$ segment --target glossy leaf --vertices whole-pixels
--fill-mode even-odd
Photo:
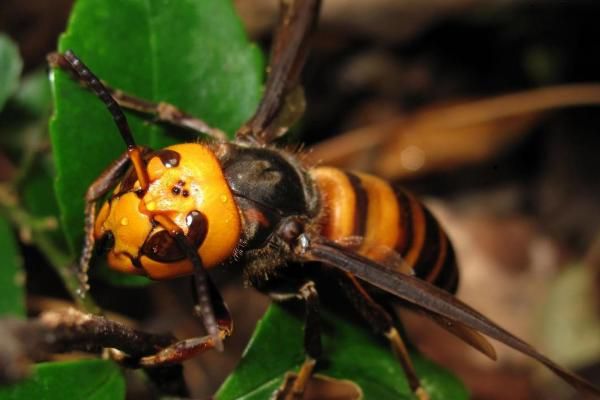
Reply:
[[[248,41],[230,2],[221,0],[185,0],[175,3],[165,0],[80,0],[75,4],[66,33],[60,39],[59,50],[71,49],[100,77],[115,87],[151,100],[170,102],[220,128],[232,133],[253,112],[259,99],[262,79],[262,57],[256,47]],[[56,190],[64,227],[72,252],[77,254],[81,242],[83,221],[83,197],[88,185],[126,148],[103,104],[89,92],[84,90],[61,71],[54,71],[52,80],[56,113],[50,126],[57,171]],[[146,123],[130,113],[128,117],[138,143],[157,148],[183,139],[167,135],[163,128],[151,123]]]
[[[105,360],[92,359],[79,361],[44,363],[35,365],[32,377],[13,385],[0,387],[0,400],[42,399],[49,400],[77,399],[96,400],[117,400],[125,398],[125,382],[119,368],[112,362]]]
[[[13,93],[17,88],[22,68],[22,61],[17,48],[10,38],[0,33],[0,109],[2,109],[6,101]]]
[[[324,360],[317,372],[334,378],[351,380],[360,386],[366,399],[413,399],[400,365],[389,349],[363,328],[350,323],[339,317],[327,312],[324,316],[323,352]],[[249,399],[267,399],[281,384],[286,372],[291,371],[297,372],[304,359],[302,320],[289,313],[277,305],[272,305],[258,325],[253,337],[238,367],[222,386],[216,396],[218,400]],[[467,392],[463,385],[453,376],[416,353],[411,353],[412,359],[424,386],[434,400],[448,399],[459,400],[468,398]]]
[[[4,218],[0,217],[0,291],[2,294],[0,297],[0,316],[25,316],[24,292],[25,276],[22,267],[22,261],[14,234],[10,225]]]

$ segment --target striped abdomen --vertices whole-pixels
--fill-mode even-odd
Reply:
[[[320,167],[310,171],[319,188],[324,209],[321,219],[322,235],[332,240],[347,242],[349,246],[356,245],[358,252],[367,257],[393,267],[406,274],[411,268],[418,277],[451,292],[455,292],[458,282],[458,272],[452,246],[446,235],[430,212],[410,193],[394,188],[387,182],[372,175],[348,172],[328,167]]]

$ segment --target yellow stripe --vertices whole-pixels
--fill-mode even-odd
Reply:
[[[393,249],[400,233],[399,220],[399,207],[393,190],[387,182],[374,176],[365,174],[356,174],[361,180],[363,187],[367,193],[368,197],[368,207],[366,227],[362,248],[364,251],[363,255],[368,256],[375,257],[375,254],[370,254],[374,249],[384,247]]]
[[[321,194],[321,198],[325,211],[321,219],[323,224],[321,234],[327,238],[333,240],[338,240],[351,236],[354,230],[356,198],[353,188],[345,173],[338,169],[327,167],[321,167],[310,170],[311,175],[318,185]]]

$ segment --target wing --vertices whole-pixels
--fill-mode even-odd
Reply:
[[[322,237],[310,238],[306,235],[302,235],[297,253],[305,260],[318,261],[353,274],[360,279],[429,312],[440,315],[450,321],[456,321],[463,325],[476,330],[509,346],[529,356],[543,364],[568,383],[579,391],[600,397],[600,389],[563,368],[537,351],[533,347],[502,328],[472,308],[445,291],[415,277],[396,272],[344,248]]]
[[[304,98],[302,90],[298,83],[300,74],[305,62],[308,51],[309,38],[318,17],[320,5],[320,0],[281,0],[282,7],[278,27],[273,41],[268,68],[268,76],[264,95],[255,113],[236,133],[236,137],[240,140],[247,140],[260,144],[266,144],[276,139],[285,133],[289,127],[304,112]]]
[[[423,308],[416,308],[420,313],[436,323],[443,328],[456,336],[491,359],[496,361],[497,357],[496,352],[494,348],[488,340],[476,331],[459,322],[432,312]]]
[[[364,242],[363,238],[358,236],[351,236],[335,241],[336,245],[348,251],[356,252],[357,251],[364,255],[366,254],[370,260],[377,262],[381,267],[399,272],[404,274],[415,275],[412,267],[406,262],[402,256],[392,249],[386,246],[369,244]],[[496,360],[496,353],[494,348],[487,339],[474,330],[457,321],[454,321],[423,308],[413,307],[417,312],[433,321],[446,330],[459,338],[493,360]]]

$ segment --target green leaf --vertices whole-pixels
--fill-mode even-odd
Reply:
[[[339,379],[347,379],[353,381],[361,387],[365,399],[414,399],[402,371],[400,364],[389,349],[364,329],[328,312],[324,312],[323,348],[324,360],[316,372]],[[302,321],[277,305],[272,305],[259,323],[239,365],[224,383],[216,395],[217,400],[245,399],[267,399],[281,384],[286,372],[291,371],[297,372],[304,359]],[[455,400],[468,399],[468,394],[462,383],[449,373],[414,352],[410,354],[417,372],[432,400],[451,399]]]
[[[175,3],[168,0],[80,0],[75,4],[66,33],[60,38],[59,50],[72,49],[98,76],[113,86],[150,100],[170,102],[218,127],[231,133],[252,114],[260,98],[263,62],[260,52],[247,38],[230,2],[222,0],[183,0]],[[83,196],[90,183],[126,148],[109,114],[102,103],[88,91],[84,90],[61,71],[55,71],[52,76],[55,113],[50,127],[57,171],[56,192],[68,241],[73,253],[79,253],[83,224]],[[174,142],[176,138],[167,136],[162,128],[129,114],[128,118],[135,136],[139,144],[157,147]]]
[[[42,363],[36,365],[31,377],[14,385],[0,387],[0,400],[42,399],[49,400],[77,399],[96,400],[116,400],[125,398],[125,382],[119,368],[112,362],[105,360],[91,359],[78,361]]]
[[[17,88],[22,68],[22,61],[17,48],[17,47],[7,35],[0,34],[0,109],[2,109],[6,101],[13,93]]]
[[[20,85],[12,100],[18,108],[25,110],[34,117],[43,118],[47,119],[51,109],[51,92],[46,70],[42,69],[28,75],[22,80]]]
[[[0,294],[0,316],[12,315],[13,316],[25,316],[24,289],[25,276],[19,251],[11,226],[4,218],[0,217]]]

